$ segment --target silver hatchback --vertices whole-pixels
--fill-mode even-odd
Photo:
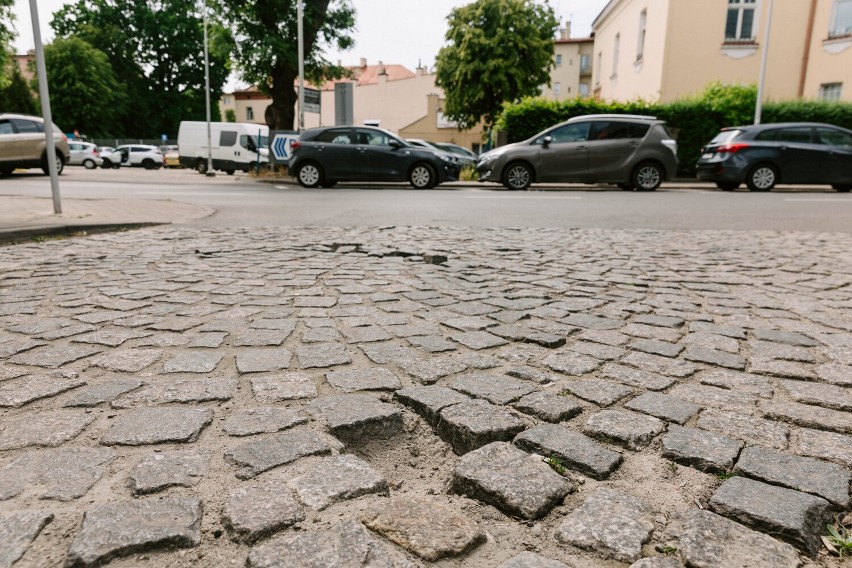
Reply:
[[[665,123],[653,117],[637,115],[586,115],[571,119],[548,129],[525,141],[500,147],[483,154],[475,167],[481,181],[499,182],[511,190],[526,190],[533,183],[575,182],[580,183],[613,183],[625,190],[653,191],[664,181],[673,177],[677,169],[677,144],[666,128]]]

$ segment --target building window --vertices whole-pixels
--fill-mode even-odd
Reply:
[[[754,41],[754,32],[756,0],[728,0],[728,6],[726,23],[725,38],[726,41]]]
[[[561,92],[561,83],[559,82],[555,82],[554,84],[553,91],[555,95],[559,95]]]
[[[829,38],[839,37],[843,37],[852,35],[852,0],[834,0],[833,13],[831,23],[831,28],[829,32]]]
[[[639,22],[638,39],[636,61],[642,61],[644,53],[644,46],[646,33],[647,17],[647,10],[644,10],[640,13]]]
[[[251,122],[254,118],[253,108],[251,107],[247,107],[246,110],[246,119]]]
[[[613,49],[613,54],[612,73],[611,77],[614,78],[617,76],[618,65],[620,52],[620,33],[615,35]]]
[[[230,104],[230,97],[223,97],[223,101],[222,99],[223,104],[228,105]]]
[[[586,74],[591,71],[591,58],[589,54],[580,55],[580,73]]]
[[[562,54],[556,54],[555,59],[556,67],[561,67],[562,63]]]
[[[578,93],[580,97],[585,97],[589,96],[590,92],[590,87],[588,83],[579,83],[579,89]]]
[[[819,90],[818,99],[824,101],[839,101],[842,94],[842,83],[838,82],[839,83],[831,83],[821,84]]]

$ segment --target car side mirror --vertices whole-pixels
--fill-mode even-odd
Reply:
[[[390,139],[388,143],[391,148],[396,150],[402,147],[402,145],[399,141],[394,139]]]
[[[553,140],[551,136],[550,137],[549,135],[544,137],[542,141],[543,143],[543,147],[546,148],[551,144]]]

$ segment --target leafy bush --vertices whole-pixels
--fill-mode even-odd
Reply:
[[[506,134],[509,142],[523,141],[549,127],[574,117],[590,114],[634,114],[655,116],[665,121],[678,142],[679,177],[695,177],[695,164],[699,157],[701,147],[714,137],[721,128],[753,124],[758,89],[754,86],[737,86],[714,83],[709,85],[699,94],[668,103],[650,103],[646,101],[612,102],[578,98],[558,102],[537,98],[528,98],[515,103],[506,103],[495,127]],[[793,122],[821,122],[852,129],[852,103],[795,100],[797,101],[764,102],[762,113],[762,123]]]

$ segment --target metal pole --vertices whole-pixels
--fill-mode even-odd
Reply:
[[[46,143],[46,156],[51,185],[54,213],[58,215],[62,213],[58,176],[55,157],[56,153],[53,124],[49,98],[49,93],[43,47],[41,39],[37,5],[35,0],[30,0],[30,6],[36,57],[36,61],[40,100],[43,114]]]
[[[215,175],[213,171],[212,160],[211,119],[210,88],[209,69],[207,19],[207,4],[205,0],[203,5],[204,13],[203,17],[204,43],[205,90],[207,134],[207,162],[206,175],[211,177]]]
[[[304,54],[303,31],[303,4],[302,0],[297,0],[297,24],[298,46],[299,90],[298,95],[299,117],[299,132],[304,132]]]
[[[773,9],[773,0],[768,0],[768,10],[764,38],[764,43],[761,62],[757,97],[754,121],[755,126],[761,123],[762,104],[765,82],[765,77],[768,57],[772,15]]]

